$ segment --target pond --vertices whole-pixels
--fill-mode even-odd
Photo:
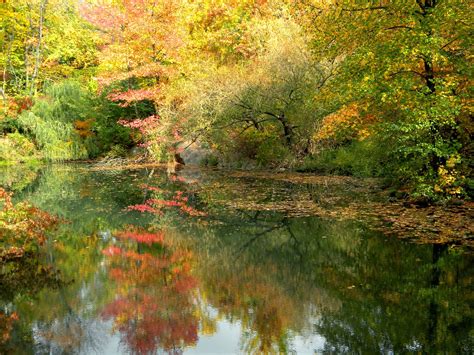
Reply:
[[[211,353],[431,353],[469,354],[474,352],[473,310],[474,294],[473,286],[474,273],[472,252],[441,245],[420,245],[385,236],[364,219],[324,212],[334,206],[345,206],[354,201],[372,199],[370,192],[335,183],[329,178],[319,185],[218,171],[190,169],[171,171],[156,167],[96,170],[93,166],[76,164],[32,168],[12,167],[0,169],[0,184],[14,191],[16,200],[25,200],[63,219],[60,228],[49,237],[42,262],[47,272],[23,282],[14,281],[2,272],[0,297],[1,311],[14,311],[18,319],[8,327],[8,341],[1,342],[0,353],[42,354]]]

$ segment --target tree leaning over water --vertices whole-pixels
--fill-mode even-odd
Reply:
[[[361,4],[349,1],[288,0],[266,1],[171,0],[160,2],[150,0],[84,1],[80,5],[70,0],[23,0],[18,2],[6,1],[1,4],[3,26],[0,38],[4,113],[2,129],[5,134],[17,130],[36,144],[34,132],[24,132],[24,123],[15,121],[16,116],[37,101],[49,101],[43,94],[50,83],[73,77],[96,100],[85,111],[84,117],[71,117],[70,122],[79,121],[78,135],[84,126],[96,142],[84,153],[91,157],[122,153],[134,145],[141,145],[157,160],[169,160],[194,143],[208,151],[205,162],[234,167],[289,167],[318,172],[384,177],[394,186],[424,201],[466,196],[472,193],[472,98],[472,6],[465,0],[372,1]],[[1,144],[19,145],[11,136]]]

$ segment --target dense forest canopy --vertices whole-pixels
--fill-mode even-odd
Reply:
[[[472,168],[472,31],[473,5],[467,0],[368,1],[364,2],[325,0],[165,0],[5,0],[0,2],[0,65],[1,73],[0,161],[24,161],[41,159],[55,161],[126,155],[134,147],[156,161],[171,161],[188,148],[203,150],[202,164],[249,168],[293,168],[304,171],[382,177],[391,185],[418,198],[433,200],[468,196],[473,191]]]

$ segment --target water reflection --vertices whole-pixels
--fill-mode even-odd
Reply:
[[[112,245],[103,250],[108,266],[108,276],[115,286],[115,298],[105,306],[101,313],[103,319],[113,321],[113,328],[119,332],[122,344],[132,353],[152,353],[159,349],[172,353],[180,353],[184,347],[195,344],[198,339],[198,319],[193,301],[197,283],[196,279],[190,274],[190,264],[191,254],[186,251],[174,248],[165,239],[162,233],[144,231],[133,229],[117,232],[117,236],[128,241],[123,241],[120,246]]]
[[[31,185],[14,185],[10,172],[8,183],[12,186],[20,186],[18,198],[27,198],[41,207],[64,216],[70,221],[50,242],[49,253],[46,257],[51,268],[60,272],[63,283],[58,287],[37,288],[26,300],[16,285],[8,285],[9,296],[1,299],[2,307],[19,315],[10,331],[9,348],[26,353],[179,353],[183,352],[306,353],[316,352],[385,353],[423,352],[428,353],[470,353],[474,351],[472,303],[474,299],[472,256],[439,245],[425,246],[409,244],[371,232],[363,222],[312,217],[295,217],[294,209],[287,214],[283,208],[267,211],[231,207],[226,201],[249,199],[249,206],[261,200],[270,201],[276,206],[284,206],[286,199],[296,206],[297,198],[307,194],[310,201],[323,201],[328,189],[245,178],[230,181],[220,174],[195,171],[183,171],[171,176],[159,170],[145,170],[94,172],[71,166],[57,166],[38,171]],[[160,215],[126,210],[127,206],[147,204],[147,201],[160,201]],[[193,211],[207,211],[207,217]]]

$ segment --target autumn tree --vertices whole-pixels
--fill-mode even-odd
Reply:
[[[1,19],[2,23],[0,33],[0,64],[2,72],[3,96],[27,95],[31,96],[37,93],[45,80],[57,80],[72,74],[72,70],[80,70],[97,64],[96,49],[98,38],[87,23],[79,17],[76,3],[69,0],[22,0],[18,1],[5,1],[0,4]]]
[[[469,115],[469,94],[468,83],[472,74],[469,63],[471,41],[469,19],[472,10],[465,1],[397,1],[381,1],[359,6],[351,2],[299,1],[298,14],[310,20],[305,26],[313,33],[313,47],[318,58],[335,59],[340,63],[328,95],[340,106],[355,103],[366,107],[360,112],[376,116],[381,122],[376,133],[377,145],[391,148],[385,150],[386,174],[414,188],[417,195],[427,197],[437,193],[451,195],[460,194],[463,181],[461,171],[468,171],[467,153],[471,150],[469,140],[472,129],[467,122]],[[337,110],[337,105],[331,109]]]

